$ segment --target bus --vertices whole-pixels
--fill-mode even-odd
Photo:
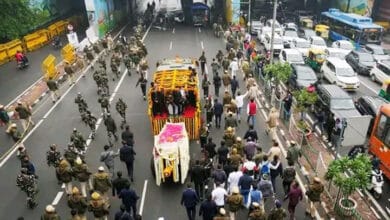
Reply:
[[[383,27],[374,23],[371,18],[362,16],[356,14],[348,13],[344,13],[337,9],[332,8],[327,11],[321,13],[321,23],[326,25],[330,28],[329,32],[329,36],[333,41],[340,40],[347,40],[351,41],[357,49],[366,44],[380,44],[382,40],[382,36],[384,31]]]

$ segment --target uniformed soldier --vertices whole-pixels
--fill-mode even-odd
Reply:
[[[74,166],[75,161],[79,155],[79,154],[76,150],[73,143],[71,142],[72,143],[68,143],[68,149],[65,149],[64,154],[64,158],[72,165],[70,166]]]
[[[84,47],[84,50],[83,50],[86,56],[88,64],[90,64],[94,58],[94,55],[92,51],[89,47],[85,46],[87,47]]]
[[[60,96],[58,94],[58,86],[56,81],[51,77],[49,77],[49,78],[46,82],[48,88],[50,92],[50,95],[52,99],[53,103],[55,103],[57,99],[58,100]]]
[[[126,123],[126,114],[127,104],[121,99],[123,98],[119,98],[119,99],[116,104],[116,109],[118,113],[119,113],[122,118],[121,126],[120,126],[122,130],[123,128],[123,127]]]
[[[136,87],[139,85],[140,85],[144,101],[145,99],[146,101],[146,94],[147,80],[143,74],[141,74],[140,77],[137,82]]]
[[[141,58],[136,51],[133,50],[131,53],[130,57],[132,61],[134,66],[133,66],[136,70],[138,74],[139,72],[139,64],[141,60]]]
[[[28,207],[32,209],[36,207],[37,205],[37,201],[36,203],[35,197],[38,192],[37,185],[37,183],[35,175],[32,174],[32,175],[27,174],[27,170],[26,168],[22,168],[21,171],[21,173],[17,176],[16,183],[19,188],[24,192],[27,194],[27,203]]]
[[[76,128],[74,128],[70,138],[70,141],[73,142],[75,148],[81,152],[85,152],[86,142],[84,138],[80,132],[78,132]]]
[[[94,43],[93,45],[93,49],[96,54],[99,54],[101,50],[98,44],[99,43]]]
[[[118,67],[114,61],[112,59],[111,61],[111,70],[113,74],[116,75],[117,78],[119,78],[119,71]],[[113,77],[112,80],[115,81],[114,75]]]
[[[107,131],[108,139],[109,139],[109,143],[112,147],[112,144],[111,139],[113,135],[116,141],[118,141],[118,137],[116,133],[117,131],[117,129],[116,124],[114,120],[111,116],[110,113],[107,113],[107,115],[104,120],[104,123],[106,127]]]
[[[78,106],[79,112],[81,113],[85,112],[88,108],[88,106],[86,102],[83,98],[80,92],[79,92],[76,98],[75,97],[75,102]]]
[[[220,50],[218,50],[216,57],[217,60],[219,64],[222,64],[222,61],[224,56],[222,51]]]
[[[108,96],[110,94],[109,89],[108,80],[109,82],[108,77],[106,74],[104,74],[100,76],[100,87],[102,91],[102,94],[99,95],[103,96],[101,95],[106,95]]]
[[[64,66],[64,70],[67,75],[68,80],[69,84],[69,86],[70,86],[75,83],[75,80],[74,71],[72,67],[68,61],[64,61],[65,65]]]
[[[130,76],[131,76],[132,61],[129,55],[127,53],[124,57],[124,63],[127,69],[129,77]]]
[[[87,111],[88,116],[87,123],[90,128],[92,133],[91,135],[91,139],[94,139],[96,134],[96,128],[97,118],[89,111]]]
[[[81,116],[82,121],[86,124],[84,125],[88,125],[88,112],[87,114],[88,110],[85,111],[80,114]]]
[[[46,157],[48,166],[58,167],[61,158],[61,154],[56,148],[56,144],[51,144],[50,147],[49,151],[46,152]]]
[[[99,57],[98,61],[99,67],[104,69],[105,71],[106,69],[106,61],[105,56],[100,56],[102,57]]]
[[[108,97],[104,94],[100,96],[98,100],[98,102],[99,102],[101,106],[102,112],[107,114],[108,113],[110,112],[109,107],[110,109],[110,105]]]

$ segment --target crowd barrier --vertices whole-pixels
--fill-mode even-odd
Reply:
[[[48,30],[44,29],[40,30],[39,30],[31,34],[24,36],[23,41],[24,41],[24,45],[27,51],[33,51],[42,47],[48,43],[49,39],[48,34]]]
[[[64,61],[66,61],[70,63],[71,64],[75,62],[76,61],[76,57],[75,48],[70,44],[68,44],[64,46],[61,51],[61,55]]]
[[[42,63],[42,67],[41,65],[43,75],[46,80],[50,79],[48,78],[56,79],[59,74],[59,73],[56,68],[56,59],[54,55],[50,54],[50,55],[46,57],[44,61]]]

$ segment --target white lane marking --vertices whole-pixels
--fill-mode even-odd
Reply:
[[[201,47],[203,51],[204,49],[204,45],[202,40],[201,42]]]
[[[169,46],[169,50],[173,50],[172,49],[173,42],[171,41]]]
[[[175,28],[173,28],[172,33],[173,34],[175,34]]]
[[[145,180],[143,189],[142,194],[140,205],[139,214],[142,215],[145,201],[146,192],[147,188],[148,180]]]
[[[376,95],[377,95],[379,91],[376,90],[372,88],[367,84],[365,83],[361,80],[360,79],[360,83],[365,86],[365,87],[371,91]]]
[[[60,192],[59,191],[51,204],[54,206],[58,204],[60,200],[64,193],[65,192],[61,191]]]
[[[199,29],[199,33],[201,33],[201,28],[199,26],[198,31]]]
[[[65,184],[63,183],[61,186],[62,190],[63,189],[65,188]]]

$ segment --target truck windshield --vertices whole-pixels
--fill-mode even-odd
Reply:
[[[381,114],[375,133],[376,137],[382,141],[386,146],[389,146],[390,144],[390,119],[387,115],[383,114]]]
[[[347,99],[332,99],[330,105],[331,103],[331,109],[338,110],[344,110],[355,109],[354,103],[352,99],[345,98]]]

